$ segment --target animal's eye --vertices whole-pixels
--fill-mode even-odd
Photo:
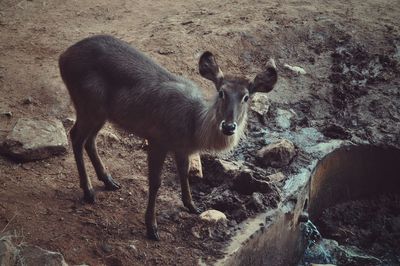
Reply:
[[[223,99],[224,97],[224,92],[225,91],[221,90],[219,92],[219,98]]]
[[[249,96],[247,94],[245,97],[244,95],[243,101],[246,102],[249,100]]]

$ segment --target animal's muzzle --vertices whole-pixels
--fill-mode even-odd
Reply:
[[[228,122],[223,121],[221,125],[221,127],[223,134],[227,135],[230,136],[228,135],[233,135],[235,132],[237,128],[237,126],[236,122],[230,123],[226,123]]]

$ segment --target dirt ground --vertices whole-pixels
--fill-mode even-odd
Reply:
[[[0,6],[0,137],[5,135],[20,117],[58,118],[63,121],[74,114],[71,102],[59,75],[57,62],[59,54],[73,43],[85,37],[97,34],[111,34],[127,41],[154,58],[172,72],[191,78],[201,86],[208,98],[215,92],[211,84],[198,75],[197,60],[202,51],[209,50],[215,53],[223,72],[254,77],[271,56],[276,60],[280,77],[276,89],[270,93],[272,113],[277,106],[293,108],[299,115],[296,127],[311,126],[327,130],[326,136],[345,139],[350,134],[353,140],[365,140],[371,143],[400,143],[399,125],[400,117],[399,63],[400,57],[400,4],[397,0],[311,1],[227,1],[180,1],[91,1],[1,0]],[[147,196],[146,153],[141,148],[141,140],[119,131],[107,125],[98,140],[99,152],[112,175],[124,186],[121,190],[114,192],[103,191],[100,182],[94,181],[98,200],[96,205],[82,205],[76,168],[71,150],[65,155],[41,161],[20,164],[0,156],[0,232],[12,232],[18,241],[38,245],[47,249],[61,252],[69,264],[110,265],[196,265],[200,257],[211,260],[221,255],[226,238],[211,235],[199,236],[191,231],[193,223],[202,226],[196,217],[187,213],[182,206],[174,163],[169,158],[163,170],[163,183],[158,200],[158,221],[162,242],[149,241],[145,237],[144,214]],[[299,77],[283,67],[285,63],[305,67],[307,74]],[[274,131],[275,125],[267,119],[264,127]],[[331,122],[340,125],[346,132],[329,127]],[[263,143],[252,142],[252,149],[262,148]],[[246,154],[243,144],[235,155]],[[87,167],[92,178],[95,173],[91,167]]]

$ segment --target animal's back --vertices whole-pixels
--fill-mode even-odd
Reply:
[[[137,84],[149,81],[156,82],[167,81],[174,78],[172,74],[160,66],[151,59],[128,44],[111,36],[103,35],[99,35],[84,39],[71,46],[61,55],[59,60],[62,78],[68,82],[77,82],[92,74],[96,74],[103,77],[107,83],[115,88],[119,86]]]

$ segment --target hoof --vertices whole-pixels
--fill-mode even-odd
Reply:
[[[159,241],[160,239],[158,232],[157,226],[151,226],[147,228],[147,238],[151,240]]]
[[[84,195],[83,200],[85,203],[94,204],[95,202],[95,193],[93,189],[88,189],[90,190],[84,191]]]
[[[109,191],[113,191],[117,190],[121,188],[121,185],[117,182],[109,175],[107,175],[101,180],[103,181],[105,186],[105,190]]]

